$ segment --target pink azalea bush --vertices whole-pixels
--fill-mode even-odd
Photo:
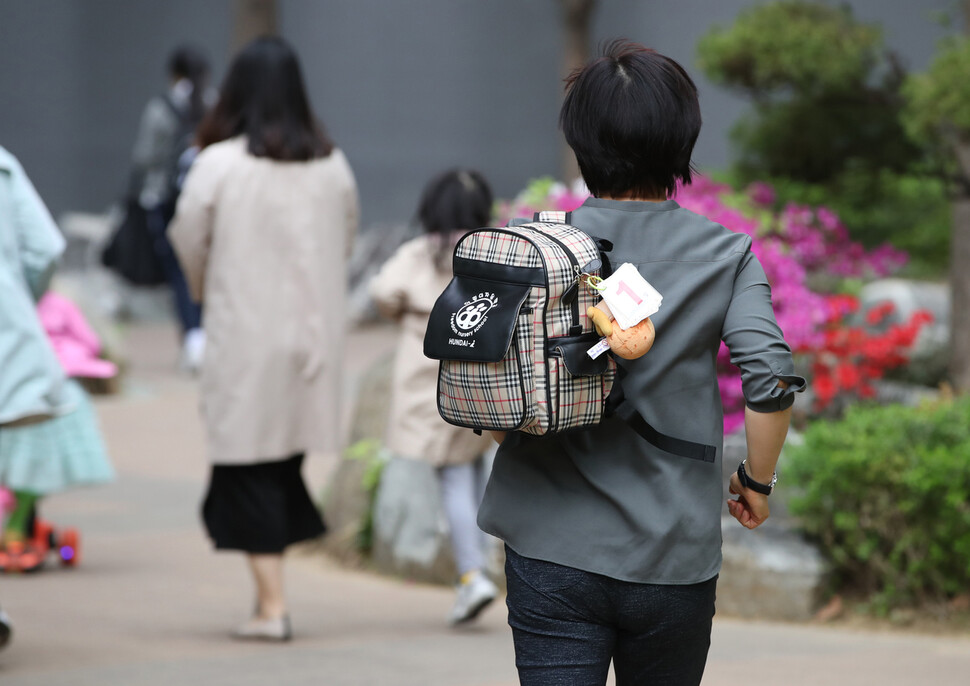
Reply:
[[[833,321],[839,321],[849,314],[843,299],[830,298],[819,285],[836,286],[842,279],[867,279],[887,276],[905,265],[908,255],[888,245],[869,251],[850,238],[848,231],[834,211],[823,206],[813,207],[791,203],[776,211],[774,189],[767,183],[755,182],[742,193],[736,193],[729,187],[699,175],[691,185],[678,187],[675,198],[679,204],[736,232],[747,234],[771,284],[776,318],[793,350],[808,354],[825,346]],[[535,180],[513,201],[500,203],[496,211],[502,222],[514,217],[530,217],[538,210],[574,210],[590,195],[580,180],[570,188],[549,178]],[[722,344],[718,357],[718,380],[725,412],[725,432],[732,431],[743,423],[744,399],[741,390],[740,373],[730,362],[728,349]]]

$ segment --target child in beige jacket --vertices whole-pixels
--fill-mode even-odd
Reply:
[[[446,424],[437,413],[436,398],[438,363],[423,356],[423,340],[433,303],[452,278],[451,261],[453,247],[464,232],[487,225],[491,216],[492,196],[489,186],[479,173],[467,170],[451,170],[432,180],[424,192],[417,215],[425,233],[401,246],[369,285],[372,297],[383,314],[401,322],[401,338],[396,355],[392,386],[391,410],[386,445],[393,455],[427,461],[436,468],[460,581],[449,622],[457,624],[472,620],[497,596],[497,588],[482,572],[485,565],[485,537],[476,524],[476,515],[484,488],[482,457],[491,444],[490,437],[477,435],[471,430]]]

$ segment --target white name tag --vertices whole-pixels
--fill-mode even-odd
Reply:
[[[599,285],[602,289],[600,293],[621,329],[626,330],[659,311],[662,300],[662,296],[651,284],[644,279],[635,266],[629,263],[624,263],[608,278],[602,281]]]
[[[593,359],[595,359],[605,352],[610,349],[609,341],[604,337],[586,352]]]

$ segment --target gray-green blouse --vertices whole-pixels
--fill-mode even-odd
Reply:
[[[720,570],[723,416],[715,369],[716,354],[723,339],[730,349],[732,361],[741,369],[743,390],[748,407],[759,412],[781,411],[793,403],[793,393],[804,388],[805,380],[795,374],[791,352],[773,315],[769,283],[746,235],[733,232],[668,200],[658,203],[590,198],[573,213],[572,223],[595,236],[613,241],[613,266],[630,261],[663,296],[662,309],[651,318],[656,326],[656,343],[644,357],[633,361],[617,360],[624,369],[623,391],[645,420],[663,434],[717,447],[713,463],[666,453],[634,433],[623,421],[613,417],[588,430],[537,439],[514,432],[500,446],[479,514],[480,528],[502,539],[519,554],[635,582],[685,585],[711,579]],[[787,390],[777,388],[779,378],[791,384]]]

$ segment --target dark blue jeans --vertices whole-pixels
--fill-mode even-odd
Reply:
[[[614,664],[617,686],[695,686],[701,682],[709,648],[715,599],[716,579],[692,585],[658,585],[627,582],[557,564],[523,557],[506,546],[507,601],[521,686],[601,686],[606,683],[610,662]]]
[[[172,214],[164,205],[147,210],[148,228],[153,238],[153,244],[167,282],[173,294],[176,312],[183,335],[188,331],[201,326],[201,306],[192,299],[183,273],[175,252],[167,236],[167,226]]]

